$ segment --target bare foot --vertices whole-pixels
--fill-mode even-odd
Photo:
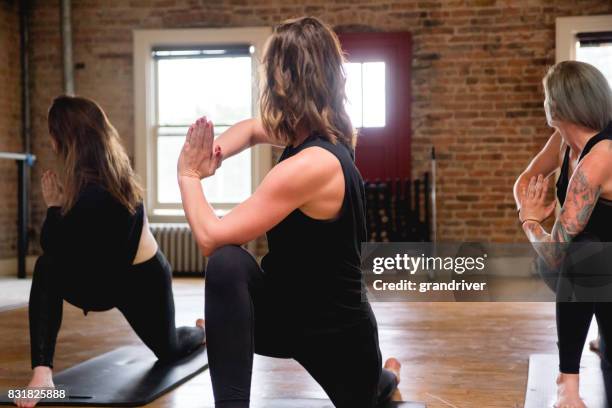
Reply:
[[[205,330],[205,323],[204,319],[197,319],[196,322],[196,327],[198,327],[202,329],[203,330]],[[201,344],[206,344],[206,338],[205,336]]]
[[[589,346],[590,350],[596,353],[596,354],[600,354],[600,339],[598,336],[596,339],[589,342]]]
[[[55,389],[52,376],[52,370],[48,367],[44,367],[40,366],[34,368],[32,379],[28,385],[27,389],[36,390],[50,390]],[[39,399],[34,398],[19,398],[14,401],[17,407],[24,408],[34,408],[39,401]]]
[[[554,406],[556,408],[587,408],[586,406],[580,397],[579,392],[579,374],[568,374],[560,373],[557,378],[557,400]]]
[[[384,364],[384,368],[390,371],[396,376],[397,382],[399,385],[400,381],[400,377],[401,363],[395,358],[388,358]]]

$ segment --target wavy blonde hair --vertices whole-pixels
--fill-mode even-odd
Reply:
[[[99,105],[92,100],[83,97],[61,96],[54,99],[48,113],[48,126],[49,132],[56,145],[61,167],[60,177],[64,190],[64,202],[62,206],[62,213],[69,211],[75,204],[82,189],[89,183],[100,185],[132,213],[136,212],[136,207],[142,200],[143,190],[136,178],[127,155],[122,145],[117,131],[108,120],[106,115]]]
[[[310,134],[319,133],[333,143],[341,142],[351,147],[355,146],[356,134],[345,108],[346,95],[345,90],[346,76],[343,67],[345,60],[338,38],[331,28],[315,17],[303,17],[285,21],[276,27],[266,46],[263,59],[263,78],[260,105],[261,120],[266,131],[277,140],[286,144],[293,143],[299,130],[307,130]]]

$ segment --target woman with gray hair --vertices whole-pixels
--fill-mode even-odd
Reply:
[[[566,257],[569,243],[591,241],[612,242],[612,92],[606,79],[601,72],[591,65],[575,61],[564,61],[550,68],[543,81],[545,96],[544,106],[548,123],[555,131],[542,150],[538,153],[518,179],[514,187],[514,193],[523,230],[538,253],[551,270],[567,270]],[[568,302],[558,301],[556,306],[560,372],[557,379],[558,389],[556,408],[581,408],[586,406],[579,396],[579,377],[580,359],[592,317],[596,317],[604,344],[612,344],[612,302]],[[558,168],[560,173],[557,183],[557,199],[562,207],[549,234],[541,223],[554,213],[555,202],[547,203],[548,180]],[[603,346],[602,364],[609,364],[612,360],[612,353]]]

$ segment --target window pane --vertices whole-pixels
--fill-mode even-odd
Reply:
[[[177,182],[177,174],[176,170],[178,157],[185,138],[174,136],[158,136],[157,151],[157,190],[158,202],[163,203],[180,203],[180,193]]]
[[[363,127],[385,127],[385,115],[386,111],[385,100],[385,62],[368,62],[363,64],[362,72],[363,94]]]
[[[176,178],[176,163],[189,125],[198,117],[205,115],[215,122],[215,134],[220,134],[231,124],[252,116],[252,61],[250,56],[223,56],[211,58],[181,58],[156,60],[157,68],[157,119],[158,123],[156,185],[158,203],[180,206],[181,200]],[[246,151],[226,161],[213,177],[204,181],[204,188],[210,203],[217,204],[233,204],[243,202],[251,193],[251,151]]]
[[[612,86],[612,43],[604,43],[597,46],[581,46],[578,42],[576,49],[576,59],[593,65],[601,71],[607,79],[609,84]]]
[[[215,123],[228,125],[252,116],[252,102],[251,98],[252,88],[251,57],[239,57],[163,59],[157,61],[158,75],[158,104],[159,114],[158,123],[162,125],[183,125],[192,123],[196,118],[205,115],[211,118]]]
[[[203,184],[207,199],[212,203],[221,203],[234,204],[239,203],[248,198],[251,192],[251,153],[248,149],[223,162],[222,166],[217,171],[214,176],[205,180]],[[158,163],[157,174],[157,193],[159,202],[165,204],[181,203],[180,193],[177,183],[176,167],[179,154],[185,139],[187,128],[184,128],[183,136],[167,136],[159,134],[157,148]],[[226,128],[215,127],[216,134],[222,133]]]
[[[228,203],[237,204],[246,200],[250,195],[252,190],[251,179],[251,150],[247,149],[225,161],[212,178],[205,180],[204,185],[204,190],[209,201],[217,203]]]
[[[357,128],[362,127],[363,123],[362,104],[362,89],[361,82],[362,84],[361,71],[361,63],[346,63],[344,67],[346,74],[346,86],[347,102],[345,106],[352,123],[353,127]]]
[[[364,63],[349,63],[345,64],[345,70],[347,78],[346,85],[347,101],[346,108],[354,127],[384,127],[386,123],[386,103],[385,62],[366,62]]]

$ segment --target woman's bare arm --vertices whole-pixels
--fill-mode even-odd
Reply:
[[[193,131],[188,134],[187,141],[179,160],[179,183],[184,211],[196,240],[203,253],[209,256],[216,248],[230,244],[243,244],[265,233],[296,209],[318,201],[337,180],[336,175],[342,171],[339,161],[329,152],[320,148],[308,148],[275,166],[268,174],[253,195],[222,218],[217,217],[204,194],[201,179],[214,174],[215,161],[212,133],[209,126],[204,125],[205,119],[197,122]]]
[[[518,209],[520,209],[521,191],[525,190],[528,185],[531,178],[536,177],[541,174],[546,178],[550,176],[559,166],[559,154],[562,142],[561,136],[558,132],[554,132],[551,136],[544,147],[542,149],[532,160],[525,170],[516,180],[513,190],[515,200]]]
[[[276,144],[267,134],[263,128],[261,121],[257,118],[253,118],[241,121],[232,126],[215,139],[215,145],[220,146],[224,159],[231,157],[252,146],[263,143]]]
[[[569,183],[567,195],[559,216],[556,220],[550,234],[548,233],[540,223],[535,221],[527,221],[523,223],[523,228],[530,242],[535,243],[534,248],[550,267],[555,268],[559,266],[563,259],[565,246],[584,229],[600,196],[602,183],[610,177],[610,170],[608,165],[610,158],[610,153],[599,149],[591,152],[578,165]]]
[[[329,178],[330,170],[337,170],[338,164],[328,157],[329,153],[320,149],[308,149],[302,153],[275,166],[265,178],[262,183],[252,196],[221,218],[217,217],[205,197],[200,181],[193,178],[180,178],[179,183],[182,195],[183,206],[189,223],[199,246],[205,255],[210,255],[215,249],[228,244],[243,244],[265,233],[296,209],[311,201],[325,186],[325,180]],[[312,166],[313,160],[321,163],[321,158],[324,165]]]

